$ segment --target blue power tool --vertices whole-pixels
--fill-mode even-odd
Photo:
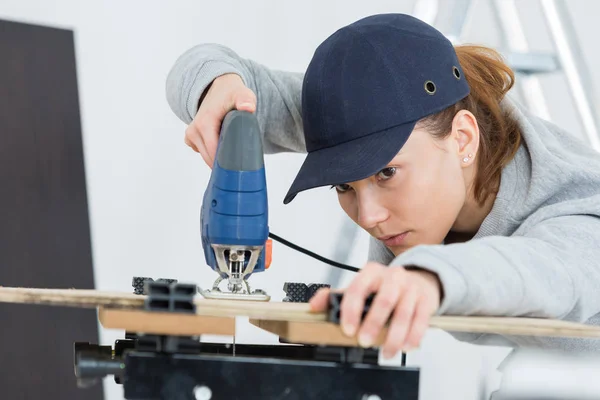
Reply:
[[[247,112],[234,110],[229,112],[223,120],[214,163],[208,187],[204,195],[201,211],[201,229],[202,243],[207,264],[219,274],[211,290],[200,290],[204,297],[267,301],[271,298],[261,289],[251,290],[247,280],[254,273],[263,271],[269,267],[271,246],[269,237],[267,192],[262,137],[258,122],[254,114]],[[228,280],[227,291],[223,291],[218,287],[223,280]]]

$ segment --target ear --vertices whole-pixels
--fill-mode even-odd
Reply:
[[[456,114],[453,120],[452,127],[452,136],[456,143],[457,155],[460,159],[460,164],[464,167],[472,165],[476,156],[479,145],[480,134],[478,124],[476,118],[470,111],[464,110],[459,110]]]

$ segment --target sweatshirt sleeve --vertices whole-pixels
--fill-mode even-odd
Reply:
[[[572,215],[552,218],[537,224],[526,232],[508,237],[491,236],[460,244],[416,246],[395,258],[389,265],[413,266],[434,272],[439,276],[445,294],[437,314],[532,317],[561,319],[583,323],[600,311],[600,218],[589,215]]]
[[[188,125],[196,114],[200,97],[216,77],[229,73],[238,74],[248,88],[257,95],[257,106],[256,115],[260,126],[264,134],[264,151],[268,154],[283,152],[307,152],[302,128],[301,107],[301,96],[303,73],[272,70],[254,61],[242,58],[229,48],[216,44],[200,44],[186,51],[177,59],[168,74],[166,81],[166,95],[168,104],[177,117]]]

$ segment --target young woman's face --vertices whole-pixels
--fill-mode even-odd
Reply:
[[[363,180],[336,186],[340,204],[344,210],[351,218],[371,235],[381,240],[396,256],[417,244],[438,244],[442,242],[452,227],[465,203],[468,184],[465,179],[463,157],[461,153],[461,144],[456,135],[450,135],[445,139],[436,139],[422,128],[415,128],[400,152],[387,166],[374,176]]]

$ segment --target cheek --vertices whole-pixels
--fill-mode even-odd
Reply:
[[[460,166],[456,166],[453,162],[442,157],[438,160],[421,166],[416,173],[411,176],[410,203],[411,215],[416,229],[421,230],[423,242],[430,243],[438,243],[442,241],[454,223],[465,201],[465,194],[464,183]]]

